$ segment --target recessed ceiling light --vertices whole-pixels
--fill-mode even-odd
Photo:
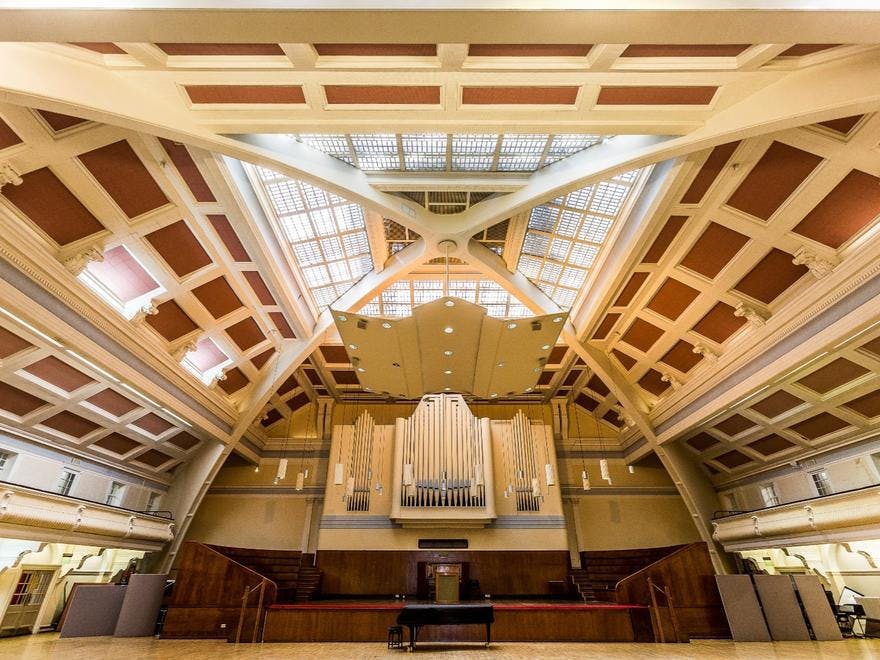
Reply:
[[[372,388],[368,387],[364,387],[364,390],[370,392],[372,392]]]
[[[548,344],[546,344],[542,346],[542,350],[548,350],[552,347]]]
[[[446,300],[444,304],[448,307],[452,307],[455,305],[454,301],[450,300]]]
[[[444,333],[448,334],[452,334],[454,331],[454,329],[450,326],[448,326],[443,329]]]
[[[534,389],[531,387],[529,387],[525,389],[525,392],[530,392]]]
[[[348,347],[352,350],[357,350],[358,348],[358,346],[354,344],[349,344]]]
[[[444,387],[445,392],[446,391],[450,391],[451,389],[451,387]]]
[[[449,357],[453,356],[453,351],[451,350],[447,350],[443,352],[444,356]]]
[[[338,315],[338,317],[337,317],[339,321],[344,322],[347,320],[347,317],[343,315]]]
[[[536,367],[532,370],[536,373],[540,372],[541,371],[541,367]]]
[[[362,367],[358,367],[357,370],[359,372],[365,372],[365,369]]]
[[[505,366],[505,363],[503,362],[499,362],[496,366],[500,368]]]
[[[497,393],[493,393],[489,396],[492,398],[497,398],[498,394]]]
[[[444,370],[444,374],[449,375],[451,375],[452,374],[452,370]]]
[[[382,322],[382,327],[386,329],[390,329],[392,327],[390,323],[386,322]]]
[[[553,320],[554,323],[559,323],[562,321],[562,317],[555,317]]]
[[[507,328],[510,329],[514,329],[517,327],[517,323],[513,322],[509,323],[508,322]]]

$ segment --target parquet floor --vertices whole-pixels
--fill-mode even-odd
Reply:
[[[560,643],[555,644],[497,643],[488,648],[466,645],[422,646],[416,653],[420,660],[443,658],[447,660],[525,660],[542,659],[615,660],[664,658],[687,660],[739,660],[743,659],[828,660],[880,659],[880,640],[847,640],[840,642],[822,642],[735,643],[721,640],[704,640],[685,645],[591,643],[587,644]],[[60,639],[55,632],[0,640],[0,659],[41,660],[95,660],[99,658],[131,660],[215,660],[219,658],[252,658],[262,660],[286,660],[303,658],[322,660],[397,658],[414,657],[401,650],[389,650],[382,644],[371,643],[275,644],[234,646],[221,641],[207,640],[157,640],[153,638],[92,638]]]

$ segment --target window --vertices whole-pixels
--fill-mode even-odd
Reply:
[[[64,469],[62,472],[56,487],[57,492],[62,495],[69,495],[77,475],[75,472]]]
[[[15,455],[9,452],[5,451],[0,451],[0,477],[6,476],[10,469]]]
[[[736,511],[739,509],[735,493],[731,492],[729,493],[724,493],[722,497],[723,497],[724,505],[727,511]]]
[[[824,496],[834,493],[826,470],[822,469],[811,473],[810,474],[813,483],[819,496]]]
[[[147,512],[154,512],[158,510],[159,503],[161,498],[161,493],[155,492],[151,492],[149,495],[147,504],[146,509]]]
[[[116,506],[120,506],[125,487],[123,483],[112,481],[110,487],[106,500],[106,505]]]
[[[770,507],[779,505],[780,503],[774,484],[770,483],[761,486],[761,496],[765,507]]]

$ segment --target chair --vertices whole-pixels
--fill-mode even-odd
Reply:
[[[865,616],[865,624],[864,635],[867,637],[880,637],[880,597],[866,597],[856,596],[855,599],[859,605],[863,608]]]
[[[396,625],[388,627],[388,648],[403,648],[403,627]]]

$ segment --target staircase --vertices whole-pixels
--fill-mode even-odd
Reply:
[[[616,584],[621,580],[655,562],[680,548],[681,546],[659,548],[635,549],[608,551],[586,551],[581,553],[581,562],[582,568],[569,570],[569,581],[580,596],[586,602],[617,602]]]
[[[315,558],[314,554],[303,554],[301,560],[299,571],[298,582],[294,597],[294,602],[304,602],[313,600],[319,591],[322,577],[321,573],[315,565]]]
[[[296,601],[297,595],[301,565],[303,556],[301,552],[277,550],[253,549],[248,549],[217,546],[211,546],[220,553],[275,582],[278,588],[276,602],[283,603]]]

